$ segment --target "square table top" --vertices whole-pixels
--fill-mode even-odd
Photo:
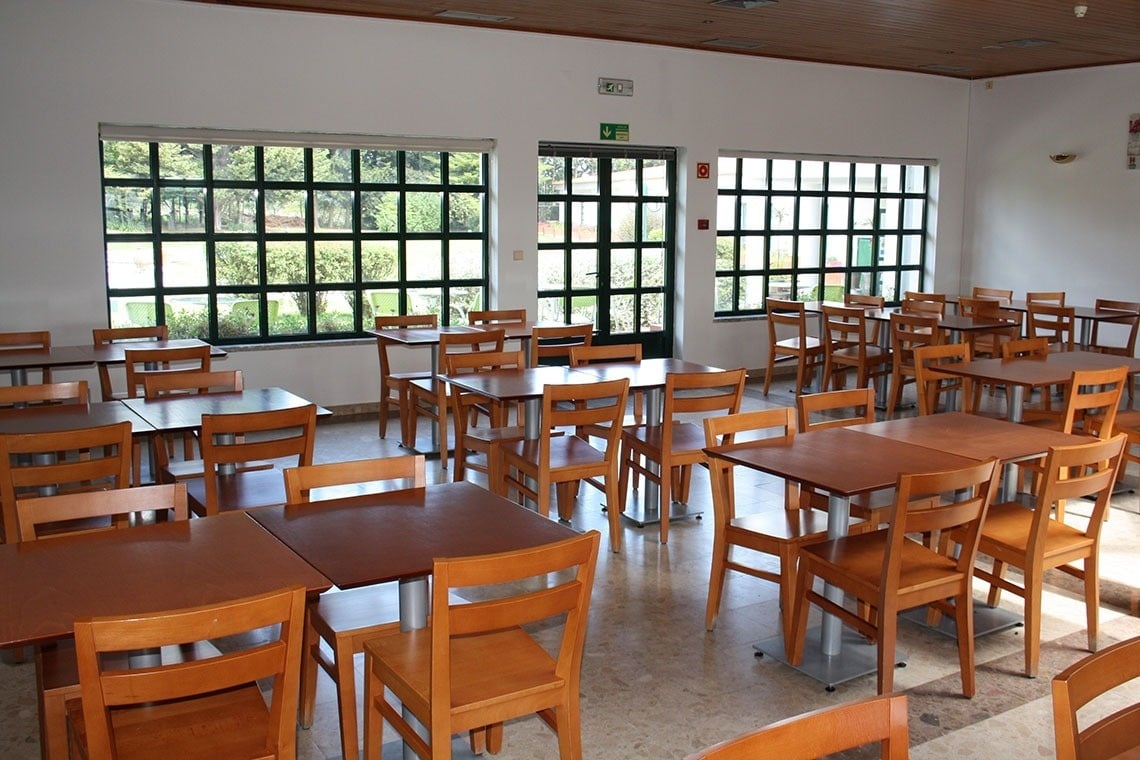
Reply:
[[[596,380],[606,381],[620,379],[630,379],[630,389],[640,389],[664,387],[667,374],[709,372],[721,372],[720,368],[674,358],[648,358],[638,362],[606,362],[575,367],[575,371],[591,375]]]
[[[92,365],[95,361],[92,346],[57,346],[47,349],[0,349],[0,370],[14,370],[47,367],[79,367]]]
[[[435,557],[457,557],[514,550],[562,540],[578,534],[575,530],[522,507],[470,482],[458,482],[305,504],[254,509],[246,513],[342,589],[428,575]]]
[[[1034,388],[1067,383],[1074,371],[1107,369],[1127,365],[1130,374],[1140,373],[1140,359],[1095,352],[1077,350],[1052,352],[1043,356],[1035,356],[1012,359],[975,359],[969,362],[951,363],[938,366],[939,372],[970,377],[988,382],[1018,385]]]
[[[278,410],[310,405],[311,402],[280,387],[247,389],[237,392],[175,395],[154,399],[134,398],[122,400],[122,403],[160,432],[169,432],[198,429],[203,414],[228,414]],[[318,406],[317,417],[332,415],[330,411]]]
[[[172,339],[167,341],[155,340],[127,340],[85,347],[92,352],[93,361],[98,364],[120,364],[125,362],[125,351],[141,349],[149,350],[172,349],[207,345],[204,341],[197,339]],[[211,345],[210,357],[215,358],[222,358],[228,355],[224,349]]]
[[[1004,463],[1040,457],[1051,447],[1076,445],[1090,442],[1090,437],[1008,422],[1004,420],[958,412],[948,412],[851,426],[853,430],[979,460],[994,456]]]
[[[470,391],[501,401],[534,399],[543,396],[544,385],[574,384],[583,385],[597,383],[597,378],[564,366],[540,366],[522,369],[464,373],[441,376],[449,383],[466,391]]]
[[[395,328],[378,330],[374,328],[364,331],[388,343],[396,343],[412,346],[437,345],[440,341],[440,334],[445,333],[467,333],[477,331],[476,328],[460,325],[452,325],[433,328]]]
[[[96,615],[122,615],[202,605],[265,592],[295,584],[304,585],[312,595],[330,588],[330,581],[244,513],[72,535],[0,546],[0,647],[46,642],[72,636],[75,618]]]
[[[843,427],[797,433],[790,443],[780,440],[762,440],[704,449],[709,455],[843,496],[849,496],[894,487],[900,473],[927,472],[960,468],[976,464],[977,460]]]
[[[105,402],[92,402],[88,404],[59,404],[0,410],[0,434],[16,434],[64,431],[110,424],[126,421],[131,422],[133,435],[144,435],[154,432],[154,427],[119,400]]]

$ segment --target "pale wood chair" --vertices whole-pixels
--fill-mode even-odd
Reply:
[[[1009,306],[1012,302],[1014,290],[1010,289],[1004,289],[974,286],[972,289],[972,297],[975,299],[988,299],[997,301],[1000,306]]]
[[[1031,509],[1018,502],[996,504],[990,507],[981,530],[978,552],[993,558],[992,571],[975,566],[974,575],[990,584],[988,603],[992,608],[999,603],[1002,589],[1024,598],[1025,634],[1025,675],[1036,677],[1040,652],[1043,576],[1045,571],[1056,568],[1083,581],[1087,623],[1087,638],[1090,651],[1097,649],[1099,596],[1098,556],[1101,530],[1124,447],[1125,436],[1119,435],[1107,440],[1092,439],[1087,444],[1050,448],[1045,460],[1043,476]],[[1096,498],[1086,526],[1080,528],[1066,524],[1063,513],[1054,517],[1054,508],[1063,500],[1087,496]],[[948,553],[950,542],[972,542],[974,537],[962,531],[951,531],[943,537],[943,553]],[[1023,572],[1023,584],[1019,585],[1005,578],[1006,566],[1018,568]],[[1069,563],[1081,561],[1081,568]]]
[[[857,373],[856,387],[863,387],[879,378],[886,382],[886,376],[890,371],[890,351],[877,345],[869,345],[866,340],[867,332],[865,310],[857,307],[836,307],[824,305],[823,309],[825,335],[823,339],[825,351],[825,362],[823,388],[841,389],[845,383],[846,370],[852,369]]]
[[[622,432],[621,420],[625,412],[629,381],[621,379],[589,384],[546,385],[542,397],[541,436],[536,440],[503,441],[499,443],[500,473],[495,490],[504,497],[512,490],[534,500],[541,515],[549,516],[551,487],[556,487],[559,518],[570,521],[578,485],[582,480],[602,489],[605,494],[610,535],[611,550],[616,553],[621,549],[620,504],[618,462],[619,442]],[[555,428],[566,427],[575,428],[589,425],[608,425],[608,431],[601,450],[575,435],[563,435]]]
[[[513,324],[527,322],[526,308],[518,309],[476,310],[468,311],[468,323],[472,326],[486,326],[506,323]]]
[[[538,366],[544,364],[569,364],[570,351],[576,347],[588,347],[592,345],[594,329],[592,324],[551,326],[533,326],[530,347],[530,366]]]
[[[127,342],[164,341],[169,339],[168,327],[165,325],[111,328],[92,328],[93,345],[98,346],[116,343]],[[106,363],[99,363],[98,370],[102,400],[109,401],[126,397],[126,391],[116,392],[111,375],[111,367]]]
[[[896,408],[901,401],[903,387],[908,383],[916,381],[916,374],[914,352],[917,348],[941,344],[942,334],[938,327],[938,319],[933,316],[899,313],[893,313],[890,317],[892,371],[891,376],[891,390],[887,410],[887,417],[893,417]]]
[[[1027,304],[1049,304],[1059,306],[1065,306],[1066,294],[1064,291],[1037,291],[1035,292],[1027,292],[1026,297]]]
[[[681,419],[681,415],[699,415],[704,418],[719,414],[739,413],[746,376],[744,368],[712,372],[668,373],[664,390],[662,422],[659,426],[644,424],[624,427],[621,436],[622,457],[619,490],[623,512],[631,472],[660,485],[660,540],[664,545],[668,539],[670,506],[673,501],[686,502],[689,490],[693,465],[706,464],[704,431],[700,424]],[[660,472],[653,473],[649,463],[657,463]]]
[[[51,338],[50,331],[24,331],[22,332],[0,332],[0,351],[28,351],[37,350],[48,351],[51,347]],[[39,367],[41,383],[46,384],[52,382],[51,367]]]
[[[708,460],[714,512],[714,533],[712,560],[706,608],[706,630],[713,630],[717,620],[727,571],[731,570],[778,584],[785,645],[791,642],[792,609],[795,597],[795,573],[798,550],[801,545],[827,538],[827,519],[825,513],[808,509],[763,510],[757,513],[740,516],[736,513],[734,478],[735,466],[723,459],[713,457]],[[726,446],[760,438],[778,443],[792,442],[797,431],[794,411],[790,408],[777,408],[705,418],[704,423],[706,447]],[[739,561],[735,550],[748,550],[775,557],[779,564],[776,572]],[[799,492],[796,484],[788,484],[792,492]]]
[[[187,520],[188,514],[185,485],[170,484],[21,499],[16,502],[20,542],[48,539],[80,532],[130,527],[132,515],[147,511],[161,513],[174,520]],[[80,691],[74,645],[69,642],[36,649],[37,691],[42,755],[47,760],[63,760],[68,757],[67,700],[79,697]]]
[[[408,431],[411,414],[409,396],[409,385],[413,380],[430,379],[431,372],[427,370],[392,373],[388,350],[390,345],[377,336],[377,344],[381,389],[379,407],[379,437],[386,437],[387,426],[390,415],[390,408],[394,403],[399,416],[401,439],[405,443],[415,436]],[[374,326],[375,330],[427,328],[435,330],[438,326],[438,314],[422,314],[402,316],[374,316]]]
[[[844,293],[844,305],[850,307],[856,307],[868,310],[876,309],[881,310],[886,306],[884,297],[864,294]],[[865,340],[871,345],[878,345],[880,339],[882,322],[878,320],[870,320],[870,329]]]
[[[336,687],[342,754],[345,758],[359,756],[354,656],[364,651],[364,642],[372,638],[399,631],[399,604],[397,583],[388,583],[325,593],[308,607],[301,672],[300,723],[305,728],[312,726],[319,666],[331,678]],[[309,504],[314,490],[329,498],[378,490],[370,486],[421,488],[426,485],[424,456],[417,455],[330,463],[284,469],[284,478],[287,503],[291,505]]]
[[[1127,410],[1118,410],[1112,429],[1112,435],[1124,434],[1127,439],[1122,456],[1122,463],[1118,475],[1118,480],[1124,477],[1127,466],[1130,462],[1140,465],[1140,410],[1129,409]]]
[[[131,423],[125,422],[63,431],[0,435],[0,502],[2,506],[5,541],[14,542],[18,534],[16,500],[39,495],[127,488],[130,482]]]
[[[1130,704],[1083,728],[1078,725],[1078,710],[1093,700],[1140,677],[1140,637],[1116,643],[1069,666],[1052,680],[1053,717],[1057,760],[1108,760],[1133,756],[1140,743],[1140,703]]]
[[[32,385],[0,386],[0,411],[26,407],[36,407],[63,404],[76,404],[86,406],[89,402],[89,388],[86,380],[57,382]]]
[[[1099,311],[1120,311],[1122,316],[1109,320],[1097,320],[1093,322],[1088,350],[1132,358],[1135,354],[1138,335],[1140,332],[1140,302],[1135,302],[1104,299],[1096,299],[1095,309]],[[1130,382],[1128,386],[1128,392],[1130,403],[1134,401],[1135,395],[1134,383]],[[1113,340],[1110,333],[1114,330],[1118,331],[1119,342]]]
[[[1046,356],[1050,351],[1049,341],[1043,337],[1038,338],[1023,338],[1010,340],[1001,345],[1001,358],[1006,360]],[[1052,411],[1052,388],[1044,388],[1041,393],[1041,401],[1038,409],[1047,412]],[[1025,407],[1029,409],[1033,407]]]
[[[643,346],[639,343],[577,346],[570,347],[569,362],[571,367],[576,367],[609,362],[641,362],[643,354]],[[641,424],[644,407],[644,391],[631,389],[633,424]]]
[[[535,713],[557,733],[560,759],[569,760],[582,757],[579,701],[581,664],[600,537],[595,530],[557,543],[497,554],[433,561],[430,630],[399,633],[366,641],[364,715],[365,759],[379,760],[385,720],[420,757],[450,759],[452,734],[487,726],[486,747],[493,754],[501,749],[503,720]],[[563,619],[559,639],[538,643],[522,626]],[[479,602],[452,603],[449,592],[479,586]],[[401,705],[429,730],[426,741],[401,713]],[[519,580],[548,578],[542,589],[529,584],[521,591]],[[389,691],[398,704],[389,701]]]
[[[980,402],[980,385],[976,385],[971,378],[951,374],[938,369],[944,365],[971,361],[972,355],[970,343],[954,343],[916,347],[913,351],[919,415],[927,415],[937,413],[939,409],[939,400],[943,394],[959,392],[963,412],[976,413]]]
[[[806,385],[810,384],[811,373],[824,364],[824,348],[819,338],[808,335],[805,306],[802,302],[780,300],[769,297],[766,301],[767,315],[767,326],[769,339],[767,367],[764,384],[764,396],[768,395],[777,364],[793,359],[796,364],[796,396],[800,395]]]
[[[307,466],[313,463],[316,421],[316,405],[310,404],[286,409],[230,414],[202,414],[200,441],[204,473],[202,477],[186,479],[192,512],[200,516],[213,515],[223,511],[283,503],[285,499],[281,475],[273,469],[260,469],[220,474],[219,469],[224,466],[238,466],[249,461],[289,459],[291,466]]]
[[[413,379],[408,386],[410,418],[406,433],[411,437],[404,440],[405,447],[414,448],[416,432],[420,415],[438,424],[441,468],[446,469],[448,465],[449,440],[447,419],[448,399],[448,385],[438,378]],[[486,329],[464,333],[441,333],[438,349],[438,368],[446,367],[446,357],[452,353],[483,351],[500,351],[504,350],[505,332],[501,329]]]
[[[965,341],[970,344],[973,355],[979,357],[999,357],[1001,353],[1001,343],[1021,336],[1023,317],[1021,312],[1010,309],[1001,308],[1000,301],[992,299],[979,299],[962,297],[959,301],[958,310],[960,315],[982,321],[1002,322],[1008,326],[985,331],[971,330],[965,332]]]
[[[925,605],[955,615],[963,694],[969,698],[975,693],[972,576],[982,522],[997,487],[999,473],[996,458],[964,468],[936,473],[900,474],[896,489],[896,504],[889,528],[835,539],[801,547],[796,585],[798,592],[794,614],[795,630],[792,664],[800,664],[804,651],[809,604],[815,604],[878,643],[878,693],[892,692],[898,612]],[[949,558],[906,536],[910,533],[928,534],[956,529],[961,528],[961,554]],[[812,589],[816,577],[854,596],[866,613],[866,618]]]
[[[490,489],[498,482],[499,442],[518,441],[524,439],[524,429],[521,424],[509,425],[510,409],[508,405],[469,391],[464,391],[453,384],[449,384],[451,410],[455,428],[453,478],[455,482],[464,481],[467,467],[485,473]],[[445,357],[445,373],[449,376],[466,373],[524,369],[526,365],[525,352],[519,351],[496,351],[450,354]],[[480,410],[488,416],[488,426],[474,427],[469,423]],[[484,454],[486,465],[469,459],[468,451]]]
[[[690,755],[685,760],[755,760],[759,758],[779,758],[783,760],[811,760],[874,743],[881,744],[881,760],[906,760],[909,756],[909,736],[906,694],[891,694],[820,709],[780,721]]]
[[[945,294],[910,291],[905,291],[901,306],[901,311],[908,314],[935,315],[941,318],[945,316],[946,298]]]
[[[306,589],[299,586],[255,596],[194,608],[120,617],[105,617],[76,620],[75,634],[82,698],[68,702],[69,736],[79,758],[178,757],[228,757],[290,758],[295,757],[295,728]],[[156,648],[247,633],[271,626],[279,626],[269,640],[259,643],[187,665],[173,665],[134,669],[109,666],[101,657],[123,649],[125,643],[138,648]],[[267,706],[256,679],[272,679],[272,699]]]
[[[1026,329],[1028,338],[1045,338],[1051,346],[1055,346],[1062,350],[1072,350],[1076,344],[1075,337],[1075,317],[1073,308],[1038,302],[1030,302],[1027,307]]]

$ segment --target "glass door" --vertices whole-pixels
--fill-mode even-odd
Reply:
[[[641,343],[646,358],[672,355],[676,150],[667,148],[609,148],[591,145],[541,144],[538,165],[538,319],[562,322],[594,322],[597,343]]]

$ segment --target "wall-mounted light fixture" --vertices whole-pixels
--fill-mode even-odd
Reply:
[[[1073,162],[1077,156],[1073,153],[1058,153],[1050,155],[1050,160],[1055,163],[1060,164],[1067,164]]]

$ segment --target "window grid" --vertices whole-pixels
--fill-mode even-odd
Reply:
[[[889,302],[897,301],[904,291],[922,289],[926,259],[930,167],[922,164],[868,163],[855,160],[798,159],[722,156],[719,161],[715,296],[715,316],[739,316],[763,313],[768,297],[797,300],[841,300],[845,292],[881,295]]]
[[[243,146],[101,141],[108,296],[111,325],[169,323],[173,337],[197,337],[220,343],[342,338],[364,334],[373,313],[438,312],[442,323],[466,322],[466,312],[484,304],[488,285],[488,153],[352,148]]]

